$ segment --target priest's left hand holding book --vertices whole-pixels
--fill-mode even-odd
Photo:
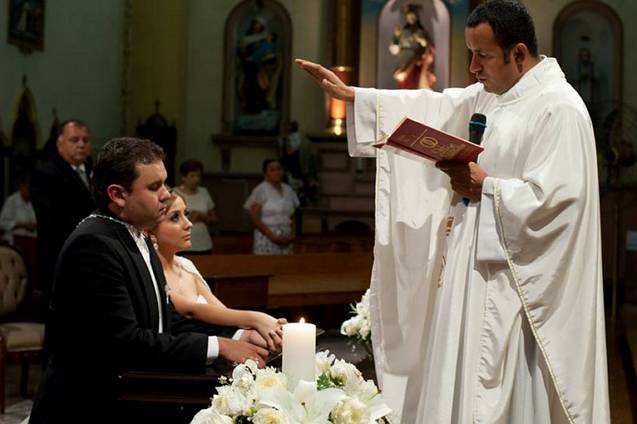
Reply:
[[[483,181],[488,175],[476,162],[461,163],[449,161],[440,161],[436,163],[436,167],[449,176],[452,189],[462,197],[474,201],[479,201],[481,197]],[[321,87],[326,94],[340,100],[353,103],[355,99],[355,88],[347,85],[331,71],[319,64],[302,59],[296,59],[295,62],[312,77]]]

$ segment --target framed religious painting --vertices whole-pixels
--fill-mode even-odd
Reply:
[[[290,75],[292,28],[290,16],[285,8],[277,0],[244,0],[233,9],[226,22],[225,34],[224,87],[223,127],[225,132],[240,135],[276,135],[287,122],[289,115]]]
[[[7,39],[9,43],[17,46],[23,53],[28,54],[35,50],[43,50],[44,44],[45,1],[46,0],[8,0],[8,30]]]

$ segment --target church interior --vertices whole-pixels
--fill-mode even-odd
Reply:
[[[127,0],[87,1],[7,0],[0,3],[0,177],[0,195],[3,201],[18,189],[21,181],[55,146],[61,121],[78,118],[89,127],[93,161],[107,140],[124,135],[152,139],[165,150],[169,186],[181,184],[180,163],[195,159],[202,165],[201,182],[213,199],[216,219],[206,224],[212,240],[211,253],[191,257],[218,297],[230,307],[257,309],[287,316],[291,322],[304,317],[325,331],[322,345],[360,359],[360,348],[353,354],[339,328],[350,315],[350,305],[358,301],[369,286],[373,263],[376,166],[374,159],[348,157],[346,103],[328,97],[293,61],[298,57],[326,65],[348,84],[363,87],[443,90],[475,83],[468,69],[471,58],[464,39],[464,21],[481,0]],[[557,58],[568,79],[587,105],[595,132],[601,209],[603,271],[612,423],[637,423],[637,111],[637,53],[630,46],[637,38],[637,28],[629,25],[637,16],[637,0],[523,0],[535,21],[540,54]],[[41,348],[12,348],[5,333],[18,321],[43,322],[42,305],[38,305],[37,250],[34,240],[17,237],[9,244],[22,255],[24,284],[18,296],[0,256],[0,397],[4,398],[0,423],[19,423],[27,416],[41,372]],[[298,198],[289,255],[253,255],[253,222],[244,202],[264,177],[263,162],[269,159],[278,160]],[[123,401],[184,403],[188,407],[205,408],[214,382],[207,379],[163,380],[159,377],[132,375],[125,378]],[[405,35],[409,25],[421,27],[418,37]]]

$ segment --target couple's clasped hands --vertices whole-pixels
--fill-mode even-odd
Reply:
[[[248,360],[254,360],[260,368],[264,367],[269,354],[279,352],[282,347],[282,326],[288,321],[283,318],[276,319],[264,313],[258,312],[250,312],[252,324],[243,331],[240,340],[235,340],[219,338],[219,356],[233,363],[242,363]]]
[[[241,338],[251,343],[266,349],[273,353],[281,351],[282,343],[283,333],[282,326],[288,322],[285,318],[275,318],[265,313],[253,311],[249,312],[251,318],[243,337]]]

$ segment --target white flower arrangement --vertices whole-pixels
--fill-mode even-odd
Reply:
[[[213,398],[210,407],[197,413],[190,424],[372,424],[389,423],[388,416],[392,411],[385,403],[373,381],[364,379],[355,366],[342,360],[337,360],[328,350],[315,354],[316,382],[300,381],[293,393],[288,389],[286,376],[272,367],[259,369],[254,361],[250,360],[235,367],[231,379],[221,378],[217,393]]]
[[[354,338],[361,343],[370,355],[372,354],[371,345],[371,328],[369,299],[370,291],[368,288],[359,302],[352,306],[352,311],[353,317],[343,322],[341,326],[341,334]]]

